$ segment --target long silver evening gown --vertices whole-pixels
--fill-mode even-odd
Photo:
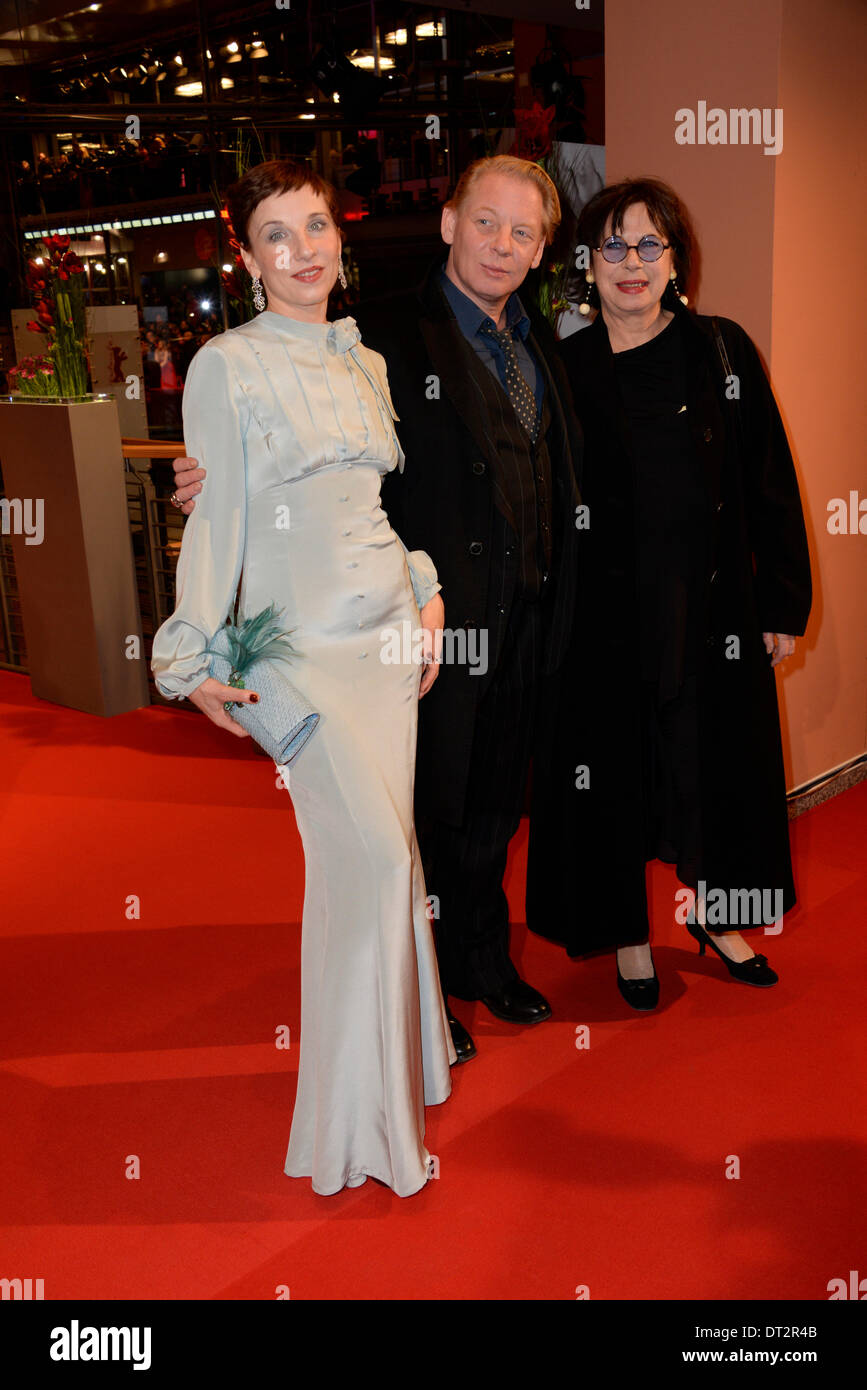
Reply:
[[[294,647],[286,672],[321,714],[318,726],[285,775],[304,849],[306,873],[301,955],[301,1038],[297,1096],[284,1172],[311,1177],[314,1191],[328,1195],[373,1175],[404,1197],[424,1186],[430,1158],[424,1146],[424,1106],[446,1100],[455,1056],[440,990],[412,810],[420,667],[406,650],[403,662],[381,661],[383,629],[418,628],[418,610],[439,587],[432,560],[423,551],[407,552],[380,505],[380,477],[403,464],[383,358],[365,347],[351,317],[324,324],[295,321],[270,310],[206,343],[190,363],[183,403],[185,450],[209,471],[185,531],[178,569],[176,610],[155,635],[152,666],[159,690],[172,699],[190,694],[209,672],[205,647],[227,618],[241,576],[239,616],[246,619],[276,601]]]

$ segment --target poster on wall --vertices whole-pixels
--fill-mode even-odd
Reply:
[[[92,386],[94,391],[113,395],[116,399],[122,436],[148,438],[148,433],[143,370],[137,308],[134,304],[92,307],[87,309],[87,330],[91,345]]]

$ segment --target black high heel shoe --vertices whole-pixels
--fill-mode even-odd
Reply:
[[[621,975],[617,961],[617,982],[619,990],[626,1003],[632,1008],[639,1011],[649,1011],[656,1008],[659,998],[659,981],[654,967],[654,974],[650,977],[635,979],[627,979]]]
[[[699,944],[699,954],[703,956],[708,944],[723,961],[732,977],[741,982],[760,987],[769,987],[777,983],[779,978],[775,971],[768,965],[767,958],[761,954],[756,954],[744,962],[734,962],[716,944],[700,924],[687,921],[686,925],[689,933]]]

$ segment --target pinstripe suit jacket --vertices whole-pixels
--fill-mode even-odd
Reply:
[[[401,476],[386,475],[381,496],[393,526],[409,548],[425,549],[434,561],[442,587],[446,628],[485,628],[488,641],[488,671],[474,676],[467,666],[444,665],[433,689],[421,703],[417,779],[429,811],[455,824],[461,819],[477,703],[494,675],[518,579],[517,546],[509,544],[516,496],[497,451],[497,440],[513,435],[520,448],[526,441],[506,393],[467,342],[437,281],[438,260],[419,289],[358,308],[356,315],[364,342],[384,355],[406,463]],[[554,336],[546,322],[530,309],[532,328],[527,340],[544,375],[548,449],[551,462],[553,547],[549,592],[545,595],[545,672],[559,668],[571,638],[575,607],[578,533],[575,526],[582,437]]]

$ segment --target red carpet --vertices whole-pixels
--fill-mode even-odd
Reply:
[[[718,959],[703,960],[673,914],[674,877],[664,868],[654,874],[655,952],[663,999],[655,1015],[634,1015],[617,994],[612,956],[578,962],[515,926],[514,955],[524,975],[551,999],[555,1018],[530,1030],[500,1024],[480,1004],[455,1006],[480,1047],[477,1059],[453,1071],[454,1093],[443,1107],[428,1109],[427,1147],[439,1158],[440,1179],[402,1200],[375,1182],[328,1198],[282,1173],[295,1085],[303,862],[288,795],[275,787],[273,764],[193,714],[156,707],[106,721],[32,699],[27,678],[0,672],[3,1018],[0,1278],[43,1278],[46,1299],[274,1299],[285,1284],[294,1298],[574,1299],[580,1285],[595,1299],[827,1299],[827,1283],[864,1266],[865,1121],[863,1047],[867,802],[865,783],[800,817],[793,826],[800,904],[779,936],[750,936],[781,974],[780,985],[765,992],[731,982]],[[512,848],[509,885],[513,917],[521,921],[527,825]],[[589,1025],[589,1049],[575,1047],[577,1026]],[[292,1029],[289,1051],[274,1046],[280,1027]],[[740,1160],[740,1178],[725,1177],[732,1154]]]

